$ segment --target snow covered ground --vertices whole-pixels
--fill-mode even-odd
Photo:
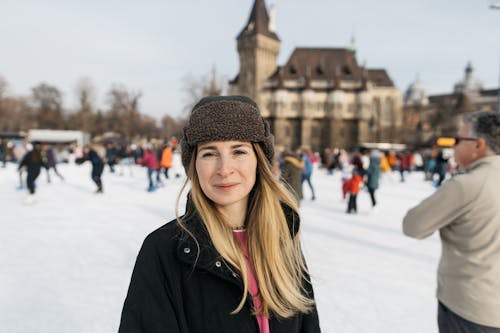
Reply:
[[[122,306],[137,253],[146,234],[175,217],[174,204],[182,183],[180,179],[167,180],[164,187],[152,193],[146,193],[146,170],[133,166],[133,176],[113,174],[106,168],[103,178],[105,194],[93,194],[95,187],[90,178],[90,167],[88,163],[81,166],[59,165],[59,171],[67,180],[62,181],[53,175],[49,185],[44,169],[37,182],[37,202],[33,205],[24,204],[28,192],[17,189],[19,181],[14,164],[0,171],[0,332],[73,332],[117,332]],[[311,201],[307,186],[301,207],[303,247],[313,279],[321,324],[323,332],[365,332],[428,333],[437,332],[436,320],[435,277],[440,250],[439,238],[435,234],[422,242],[405,237],[401,231],[401,221],[406,211],[432,192],[434,188],[418,173],[408,175],[406,183],[401,183],[397,174],[384,175],[378,193],[379,213],[370,213],[369,195],[365,192],[359,194],[357,215],[345,215],[346,203],[341,200],[339,173],[331,176],[319,169],[313,176],[317,200]]]

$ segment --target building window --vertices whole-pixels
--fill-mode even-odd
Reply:
[[[298,102],[293,102],[291,106],[292,110],[297,111],[300,109],[300,103]]]
[[[286,137],[290,137],[291,135],[290,131],[290,127],[289,126],[285,126],[284,128],[285,134]]]
[[[290,66],[289,70],[291,72],[289,73],[293,75],[297,74],[297,70],[296,70],[295,66],[291,65],[293,66]]]
[[[311,134],[313,138],[318,138],[319,136],[319,128],[316,126],[312,126],[311,130]]]
[[[342,66],[342,73],[345,75],[351,75],[352,72],[350,68],[346,65]]]
[[[348,112],[351,113],[355,112],[354,111],[354,104],[349,104],[348,108]]]
[[[382,118],[387,122],[392,123],[394,122],[393,115],[394,103],[392,99],[391,98],[387,98],[385,102],[384,113],[384,114]]]

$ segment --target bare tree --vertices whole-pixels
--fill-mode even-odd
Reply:
[[[0,100],[4,98],[5,96],[8,84],[4,77],[1,74],[0,77]]]
[[[45,83],[42,83],[32,88],[32,101],[35,112],[38,128],[59,129],[65,129],[65,122],[62,103],[62,95],[58,88]]]
[[[207,96],[217,96],[225,93],[227,89],[224,83],[227,80],[222,75],[218,74],[214,64],[211,73],[198,77],[188,73],[183,79],[183,90],[185,94],[184,101],[183,113],[188,113],[201,98]]]
[[[165,115],[161,120],[162,132],[162,136],[167,139],[173,136],[180,137],[181,132],[184,125],[186,121],[184,118],[174,118],[168,115]]]
[[[25,97],[5,97],[0,100],[0,131],[16,131],[27,130],[36,127],[37,124],[34,113]]]
[[[78,99],[78,105],[76,113],[72,115],[72,116],[68,122],[70,124],[71,128],[91,133],[93,135],[98,134],[95,131],[95,90],[93,84],[89,78],[83,78],[78,81],[75,89]]]
[[[142,95],[142,93],[127,90],[123,85],[114,85],[108,94],[108,101],[110,108],[106,115],[108,129],[114,132],[121,133],[126,138],[130,138],[141,133],[141,115],[139,111],[139,101]]]

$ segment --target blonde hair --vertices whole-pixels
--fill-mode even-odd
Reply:
[[[299,312],[304,313],[311,311],[314,303],[304,286],[304,281],[308,281],[307,269],[301,251],[299,235],[294,234],[296,220],[293,217],[291,231],[282,208],[282,203],[290,207],[294,213],[298,213],[298,207],[293,197],[283,185],[273,175],[269,162],[259,144],[253,143],[253,148],[257,157],[257,178],[249,199],[247,214],[246,228],[248,236],[248,256],[255,272],[255,276],[259,287],[259,295],[262,301],[261,307],[254,312],[268,316],[272,313],[286,319]],[[243,282],[244,289],[241,300],[237,307],[231,314],[238,313],[243,307],[246,301],[249,282],[246,261],[232,234],[232,229],[210,199],[206,197],[200,186],[195,166],[196,150],[191,159],[188,170],[188,177],[177,199],[177,213],[181,195],[189,182],[191,182],[191,199],[207,230],[214,247],[227,263],[238,270]],[[187,228],[177,214],[177,219],[181,227],[193,237],[197,244],[199,253],[199,246],[195,237]],[[191,214],[187,211],[185,217]]]

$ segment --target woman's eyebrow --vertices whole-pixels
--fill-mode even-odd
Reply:
[[[216,150],[216,147],[211,145],[207,145],[209,146],[203,146],[198,148],[198,151],[207,150]]]
[[[233,149],[243,147],[250,148],[251,146],[250,144],[246,143],[240,143],[238,144],[233,145],[229,148]]]

